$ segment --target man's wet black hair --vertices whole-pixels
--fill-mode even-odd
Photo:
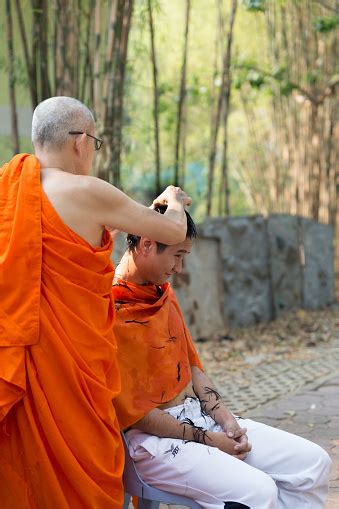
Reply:
[[[195,224],[192,218],[189,213],[185,210],[187,221],[187,229],[186,238],[193,239],[197,237],[197,232]],[[128,251],[133,251],[137,246],[140,240],[140,236],[132,235],[133,234],[128,234],[126,239]],[[167,205],[158,205],[153,209],[161,214],[164,214],[167,209]],[[157,242],[157,253],[160,253],[164,251],[167,246],[168,245]]]

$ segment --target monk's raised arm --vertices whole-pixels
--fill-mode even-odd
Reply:
[[[148,237],[158,242],[170,245],[182,242],[186,237],[187,224],[184,209],[185,205],[189,205],[191,200],[184,191],[177,187],[169,186],[153,203],[158,203],[167,204],[168,207],[164,215],[159,214],[151,209],[134,201],[118,189],[104,181],[93,177],[87,177],[84,181],[88,189],[89,205],[93,213],[94,220],[100,224],[116,229],[136,235]]]

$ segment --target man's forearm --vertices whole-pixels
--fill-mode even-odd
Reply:
[[[181,439],[187,441],[193,441],[201,443],[205,443],[208,438],[206,431],[199,427],[194,426],[194,424],[185,419],[181,421],[178,420],[163,410],[157,408],[152,410],[142,419],[132,426],[132,427],[149,434],[157,436],[161,438],[170,438]]]
[[[196,426],[187,419],[180,421],[160,409],[153,409],[142,419],[136,423],[133,427],[151,435],[157,436],[161,438],[167,438],[180,439],[186,441],[192,441],[212,447],[215,447],[229,454],[236,455],[240,454],[235,448],[239,445],[234,440],[228,437],[222,432],[207,432],[202,428]],[[242,459],[242,457],[236,456]]]
[[[226,406],[222,400],[221,397],[216,388],[209,378],[198,368],[195,366],[191,366],[194,391],[200,401],[202,410],[205,413],[209,415],[223,428],[225,427],[227,421],[232,415],[230,411]]]

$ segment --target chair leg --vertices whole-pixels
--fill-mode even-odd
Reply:
[[[125,493],[124,496],[124,500],[123,509],[128,509],[131,497],[128,493]]]
[[[161,502],[139,498],[138,501],[138,509],[159,509],[160,503]]]

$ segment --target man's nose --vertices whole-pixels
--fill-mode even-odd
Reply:
[[[174,267],[174,273],[180,274],[179,273],[182,271],[183,263],[181,259],[177,260],[176,261]]]

